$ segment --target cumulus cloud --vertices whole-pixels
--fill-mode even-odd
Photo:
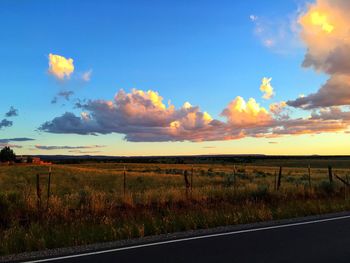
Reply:
[[[273,138],[286,135],[311,134],[316,134],[324,132],[335,132],[348,130],[350,113],[332,107],[331,112],[325,111],[314,111],[312,115],[306,118],[291,119],[285,102],[272,103],[268,110],[263,107],[252,98],[248,100],[238,96],[227,105],[220,114],[225,120],[214,119],[210,114],[187,102],[178,108],[171,104],[165,105],[161,96],[155,91],[145,91],[133,89],[130,93],[120,90],[115,96],[113,100],[92,100],[76,104],[77,108],[81,110],[80,116],[68,111],[62,115],[40,125],[39,130],[52,133],[90,135],[117,133],[124,134],[127,141],[142,142],[177,141],[191,141],[196,142],[201,141],[230,140],[248,137],[258,137]],[[342,118],[329,118],[330,115],[342,116]],[[60,149],[55,147],[51,149]]]
[[[348,0],[319,0],[315,3],[310,5],[305,13],[300,17],[299,22],[301,26],[301,37],[307,48],[303,63],[302,65],[330,75],[328,81],[316,92],[287,102],[290,106],[308,109],[312,109],[320,107],[326,107],[344,105],[350,104],[350,19],[349,15],[350,9],[350,5]]]
[[[62,56],[49,53],[49,67],[48,72],[60,80],[69,79],[71,74],[74,72],[73,58],[66,58]]]
[[[306,109],[312,109],[322,107],[327,107],[343,105],[350,105],[350,75],[340,75],[336,74],[331,76],[323,86],[315,93],[309,94],[310,95],[300,97],[294,100],[288,101],[287,104],[294,107]]]
[[[271,87],[271,82],[272,78],[270,78],[264,77],[260,86],[260,91],[264,93],[262,97],[265,99],[271,99],[274,95],[274,91],[272,85]]]
[[[18,116],[18,111],[19,110],[15,109],[12,105],[9,110],[5,115],[7,117],[13,117]]]
[[[71,149],[69,150],[76,149],[89,149],[100,148],[107,147],[103,145],[99,145],[81,146],[51,146],[39,145],[35,145],[36,150],[37,149],[44,150],[60,150]]]
[[[218,121],[214,122],[208,113],[200,111],[199,107],[193,106],[188,103],[178,109],[173,105],[166,106],[163,102],[163,98],[156,92],[150,90],[146,91],[133,89],[131,93],[127,93],[121,90],[116,94],[114,99],[110,101],[100,100],[89,101],[84,104],[76,105],[83,110],[80,117],[68,111],[63,115],[43,124],[40,128],[40,130],[58,133],[95,134],[105,134],[114,132],[126,134],[126,139],[132,141],[152,141],[193,140],[202,139],[201,133],[204,133],[218,125]]]
[[[241,97],[237,96],[234,100],[229,103],[228,107],[224,109],[221,115],[226,117],[229,123],[236,127],[246,127],[253,126],[255,127],[265,125],[271,122],[272,118],[270,114],[266,109],[262,107],[256,102],[254,98],[250,98],[247,102]]]

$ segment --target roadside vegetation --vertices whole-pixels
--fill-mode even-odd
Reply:
[[[328,168],[311,168],[311,181],[307,167],[283,167],[279,190],[277,188],[279,167],[223,164],[142,164],[97,163],[93,164],[51,165],[50,199],[47,200],[49,166],[30,165],[0,165],[0,255],[54,248],[133,238],[188,230],[303,216],[348,210],[350,209],[349,195],[346,183],[350,170],[332,168],[333,180],[330,181]],[[40,201],[37,190],[37,174],[40,174]],[[186,183],[184,173],[188,176]],[[337,176],[345,181],[340,181]]]

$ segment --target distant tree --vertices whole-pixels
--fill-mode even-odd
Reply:
[[[3,162],[11,161],[15,161],[16,157],[15,153],[14,152],[10,147],[7,146],[3,148],[0,152],[0,161]]]

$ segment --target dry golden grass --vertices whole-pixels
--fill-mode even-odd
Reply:
[[[297,167],[283,168],[282,184],[279,191],[275,191],[275,173],[278,173],[278,167],[260,166],[236,165],[235,184],[232,179],[234,166],[201,164],[190,165],[178,164],[126,164],[110,163],[106,164],[58,165],[52,166],[51,193],[48,209],[46,209],[47,177],[41,177],[42,195],[42,207],[38,209],[36,191],[36,174],[47,174],[49,167],[33,166],[0,166],[0,254],[16,253],[41,249],[84,244],[136,237],[223,225],[245,223],[346,210],[350,208],[347,189],[336,179],[332,185],[328,181],[328,170],[324,168],[315,168],[311,169],[312,187],[309,187],[307,167]],[[185,189],[183,170],[191,171],[192,167],[194,171],[192,192]],[[335,174],[345,179],[350,170],[344,169],[333,169]],[[123,189],[123,177],[124,165],[126,169],[126,195]]]

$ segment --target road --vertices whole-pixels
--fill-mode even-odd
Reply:
[[[345,216],[277,225],[219,233],[201,236],[197,236],[173,240],[155,242],[126,247],[75,255],[38,260],[33,262],[53,262],[62,263],[91,262],[150,262],[154,263],[161,262],[202,262],[285,262],[350,262],[350,215]]]

